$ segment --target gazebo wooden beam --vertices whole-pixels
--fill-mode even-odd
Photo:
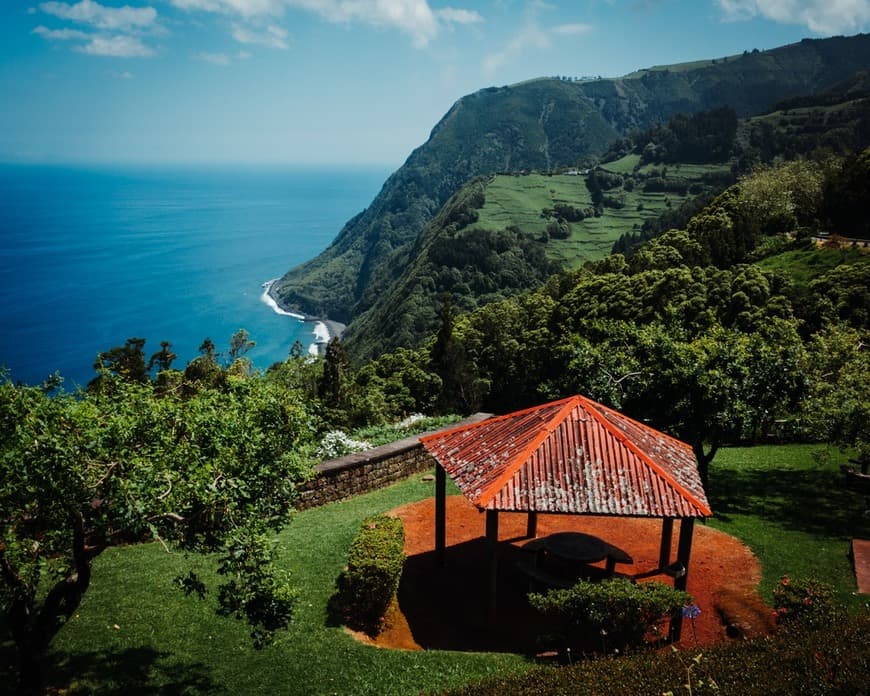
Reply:
[[[490,626],[494,625],[494,621],[496,616],[497,596],[498,554],[498,510],[488,509],[486,512],[486,543],[488,563],[488,592],[489,596],[488,613],[488,622]]]
[[[682,573],[674,579],[674,587],[679,590],[686,591],[689,572],[689,565],[693,535],[694,523],[694,518],[682,518],[680,524],[680,530],[678,543],[677,562],[682,564]],[[677,610],[671,620],[669,638],[671,642],[679,642],[681,635],[683,614],[681,610]]]
[[[537,512],[533,511],[529,511],[527,514],[527,526],[526,537],[533,538],[537,536]]]
[[[435,492],[435,553],[436,563],[440,566],[445,566],[446,532],[446,472],[440,463],[436,463],[435,474],[436,481]]]
[[[672,541],[674,518],[663,518],[662,523],[662,532],[659,559],[659,568],[663,569],[670,565],[670,557]]]

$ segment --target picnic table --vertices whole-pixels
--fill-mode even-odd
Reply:
[[[601,573],[601,569],[589,568],[590,564],[606,559],[605,578],[613,575],[617,563],[631,564],[634,560],[625,551],[593,535],[579,532],[559,532],[530,541],[523,545],[523,550],[534,553],[534,564],[520,563],[520,569],[536,581],[554,586],[570,586],[580,577],[587,577]],[[557,564],[548,563],[549,558],[557,559]]]

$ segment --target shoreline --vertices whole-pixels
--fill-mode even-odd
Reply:
[[[272,291],[279,279],[275,278],[262,283],[263,293],[261,298],[265,304],[269,305],[275,313],[296,319],[301,322],[314,324],[313,332],[315,340],[308,346],[308,352],[313,355],[323,355],[329,342],[334,338],[341,338],[346,329],[346,325],[331,319],[326,319],[312,315],[296,312],[289,310],[282,305]]]

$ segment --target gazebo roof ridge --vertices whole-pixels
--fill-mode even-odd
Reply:
[[[633,442],[629,437],[606,418],[602,418],[599,422],[627,447],[633,451],[645,461],[647,465],[655,469],[659,475],[680,491],[683,496],[691,500],[697,508],[711,517],[713,513],[707,501],[701,501],[669,472]],[[617,418],[626,418],[624,415],[602,404],[592,402],[584,397],[578,395],[578,399],[589,405],[589,408],[596,410],[600,409],[613,415]],[[684,444],[678,440],[660,431],[655,431],[657,437],[663,436],[675,443]],[[654,430],[639,421],[633,421],[638,425],[648,431]]]

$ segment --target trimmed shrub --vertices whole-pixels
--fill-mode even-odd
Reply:
[[[597,582],[582,581],[567,589],[551,590],[545,594],[529,594],[529,600],[533,607],[545,614],[559,618],[566,624],[569,643],[581,644],[588,643],[590,638],[600,639],[600,646],[610,650],[642,645],[647,633],[657,628],[664,618],[690,604],[692,600],[689,594],[659,582],[634,583],[623,577]]]
[[[364,519],[357,536],[351,545],[347,567],[338,579],[338,589],[337,604],[345,624],[354,629],[363,631],[375,636],[381,629],[384,615],[397,591],[404,563],[404,527],[401,519],[380,515]]]

